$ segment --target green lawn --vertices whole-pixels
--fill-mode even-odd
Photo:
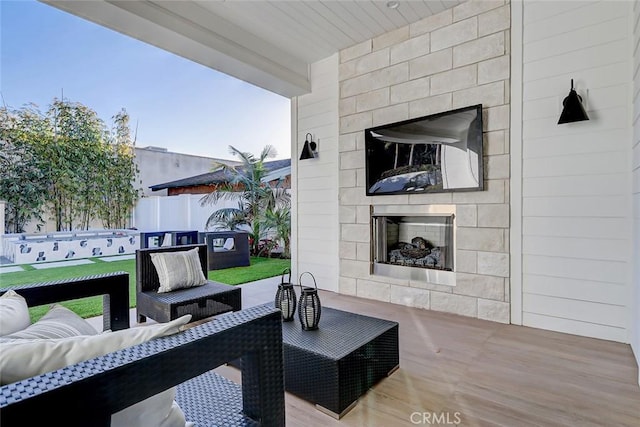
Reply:
[[[24,265],[25,271],[19,272],[0,274],[0,287],[22,284],[53,281],[63,279],[120,271],[128,272],[130,276],[130,307],[135,307],[135,260],[129,260],[110,262],[105,262],[99,259],[92,259],[95,264],[53,268],[40,270]],[[209,271],[209,279],[232,285],[236,285],[262,279],[281,275],[285,268],[290,268],[290,259],[273,259],[251,257],[251,266]],[[63,304],[84,318],[102,315],[102,297],[91,297],[72,301]],[[38,319],[47,311],[48,307],[36,307],[31,310],[32,319]]]

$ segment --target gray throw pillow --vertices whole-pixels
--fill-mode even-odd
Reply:
[[[187,251],[166,252],[152,253],[150,256],[158,274],[160,286],[159,285],[158,293],[170,292],[178,289],[187,288],[198,286],[205,284],[207,280],[203,273],[200,261],[198,247]]]

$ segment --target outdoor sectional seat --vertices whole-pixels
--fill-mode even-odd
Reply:
[[[250,255],[248,233],[244,232],[230,231],[222,231],[220,232],[199,232],[199,243],[204,243],[207,245],[208,259],[208,269],[213,270],[224,269],[233,267],[250,266]],[[214,244],[216,240],[220,240],[224,241],[224,245],[218,247]]]
[[[33,425],[100,426],[123,425],[122,419],[112,415],[123,411],[143,419],[125,419],[124,425],[151,425],[143,421],[154,416],[158,408],[145,406],[152,400],[155,404],[169,393],[172,408],[179,407],[185,416],[178,420],[171,418],[171,425],[164,421],[161,426],[213,425],[236,426],[285,426],[285,414],[281,316],[278,310],[256,307],[219,316],[208,322],[182,331],[174,330],[167,334],[91,358],[30,377],[5,382],[26,364],[33,364],[32,356],[7,365],[7,354],[15,354],[5,348],[0,357],[1,367],[14,366],[17,370],[13,372],[0,371],[0,378],[4,378],[0,391],[0,417],[3,427]],[[28,305],[71,299],[90,295],[89,289],[95,289],[94,295],[105,294],[104,283],[128,283],[128,273],[117,273],[64,281],[0,289],[0,296],[11,289],[23,296]],[[101,338],[107,335],[158,329],[189,321],[187,316],[167,324],[154,324],[93,335],[71,337],[74,346],[85,339]],[[242,386],[232,382],[210,370],[242,357]],[[126,299],[104,300],[110,305],[104,311],[119,312],[128,308],[128,293]],[[68,338],[41,340],[43,344],[57,343]],[[35,340],[31,340],[19,345],[31,345]],[[61,290],[59,299],[55,299],[57,289]],[[9,346],[6,341],[0,345]]]
[[[167,322],[175,319],[185,314],[191,314],[194,321],[229,311],[236,311],[241,309],[241,288],[207,280],[204,285],[174,290],[170,292],[159,293],[160,281],[158,273],[152,259],[152,254],[158,254],[182,251],[188,251],[198,247],[198,254],[204,278],[208,278],[208,260],[206,244],[197,244],[166,247],[140,249],[136,251],[136,304],[137,318],[140,323],[145,322],[147,317],[159,322]]]

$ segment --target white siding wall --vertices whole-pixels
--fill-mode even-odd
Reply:
[[[619,341],[628,342],[629,317],[631,228],[629,116],[630,112],[630,15],[632,2],[526,1],[523,8],[522,93],[522,319],[524,325]],[[557,125],[563,98],[568,94],[572,77],[587,106],[590,121]],[[638,164],[638,149],[636,145],[636,168]]]
[[[292,123],[296,124],[293,133],[297,138],[292,138],[292,165],[294,169],[292,187],[294,196],[292,222],[292,268],[296,283],[300,274],[307,271],[313,274],[319,288],[334,291],[338,290],[338,112],[338,54],[311,65],[310,74],[312,89],[310,93],[296,98],[292,103]],[[314,141],[318,144],[318,158],[303,160],[299,158],[307,133],[311,133]],[[303,285],[312,285],[312,280],[305,275]]]
[[[632,254],[633,266],[632,286],[635,294],[632,300],[632,308],[633,318],[631,332],[631,343],[638,364],[640,367],[640,3],[635,1],[634,10],[634,36],[633,40],[634,56],[633,79],[634,77],[633,100],[634,109],[633,114],[633,127],[634,131],[632,143],[633,149],[632,177],[633,181],[633,250]]]

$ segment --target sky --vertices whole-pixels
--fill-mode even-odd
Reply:
[[[34,102],[43,113],[55,97],[81,103],[97,112],[99,117],[110,125],[112,117],[123,108],[130,114],[132,132],[137,128],[137,147],[159,146],[174,152],[230,159],[229,146],[258,155],[268,143],[276,148],[276,159],[290,158],[290,103],[289,99],[260,88],[34,0],[0,1],[0,90],[4,104],[10,108],[17,109]]]

